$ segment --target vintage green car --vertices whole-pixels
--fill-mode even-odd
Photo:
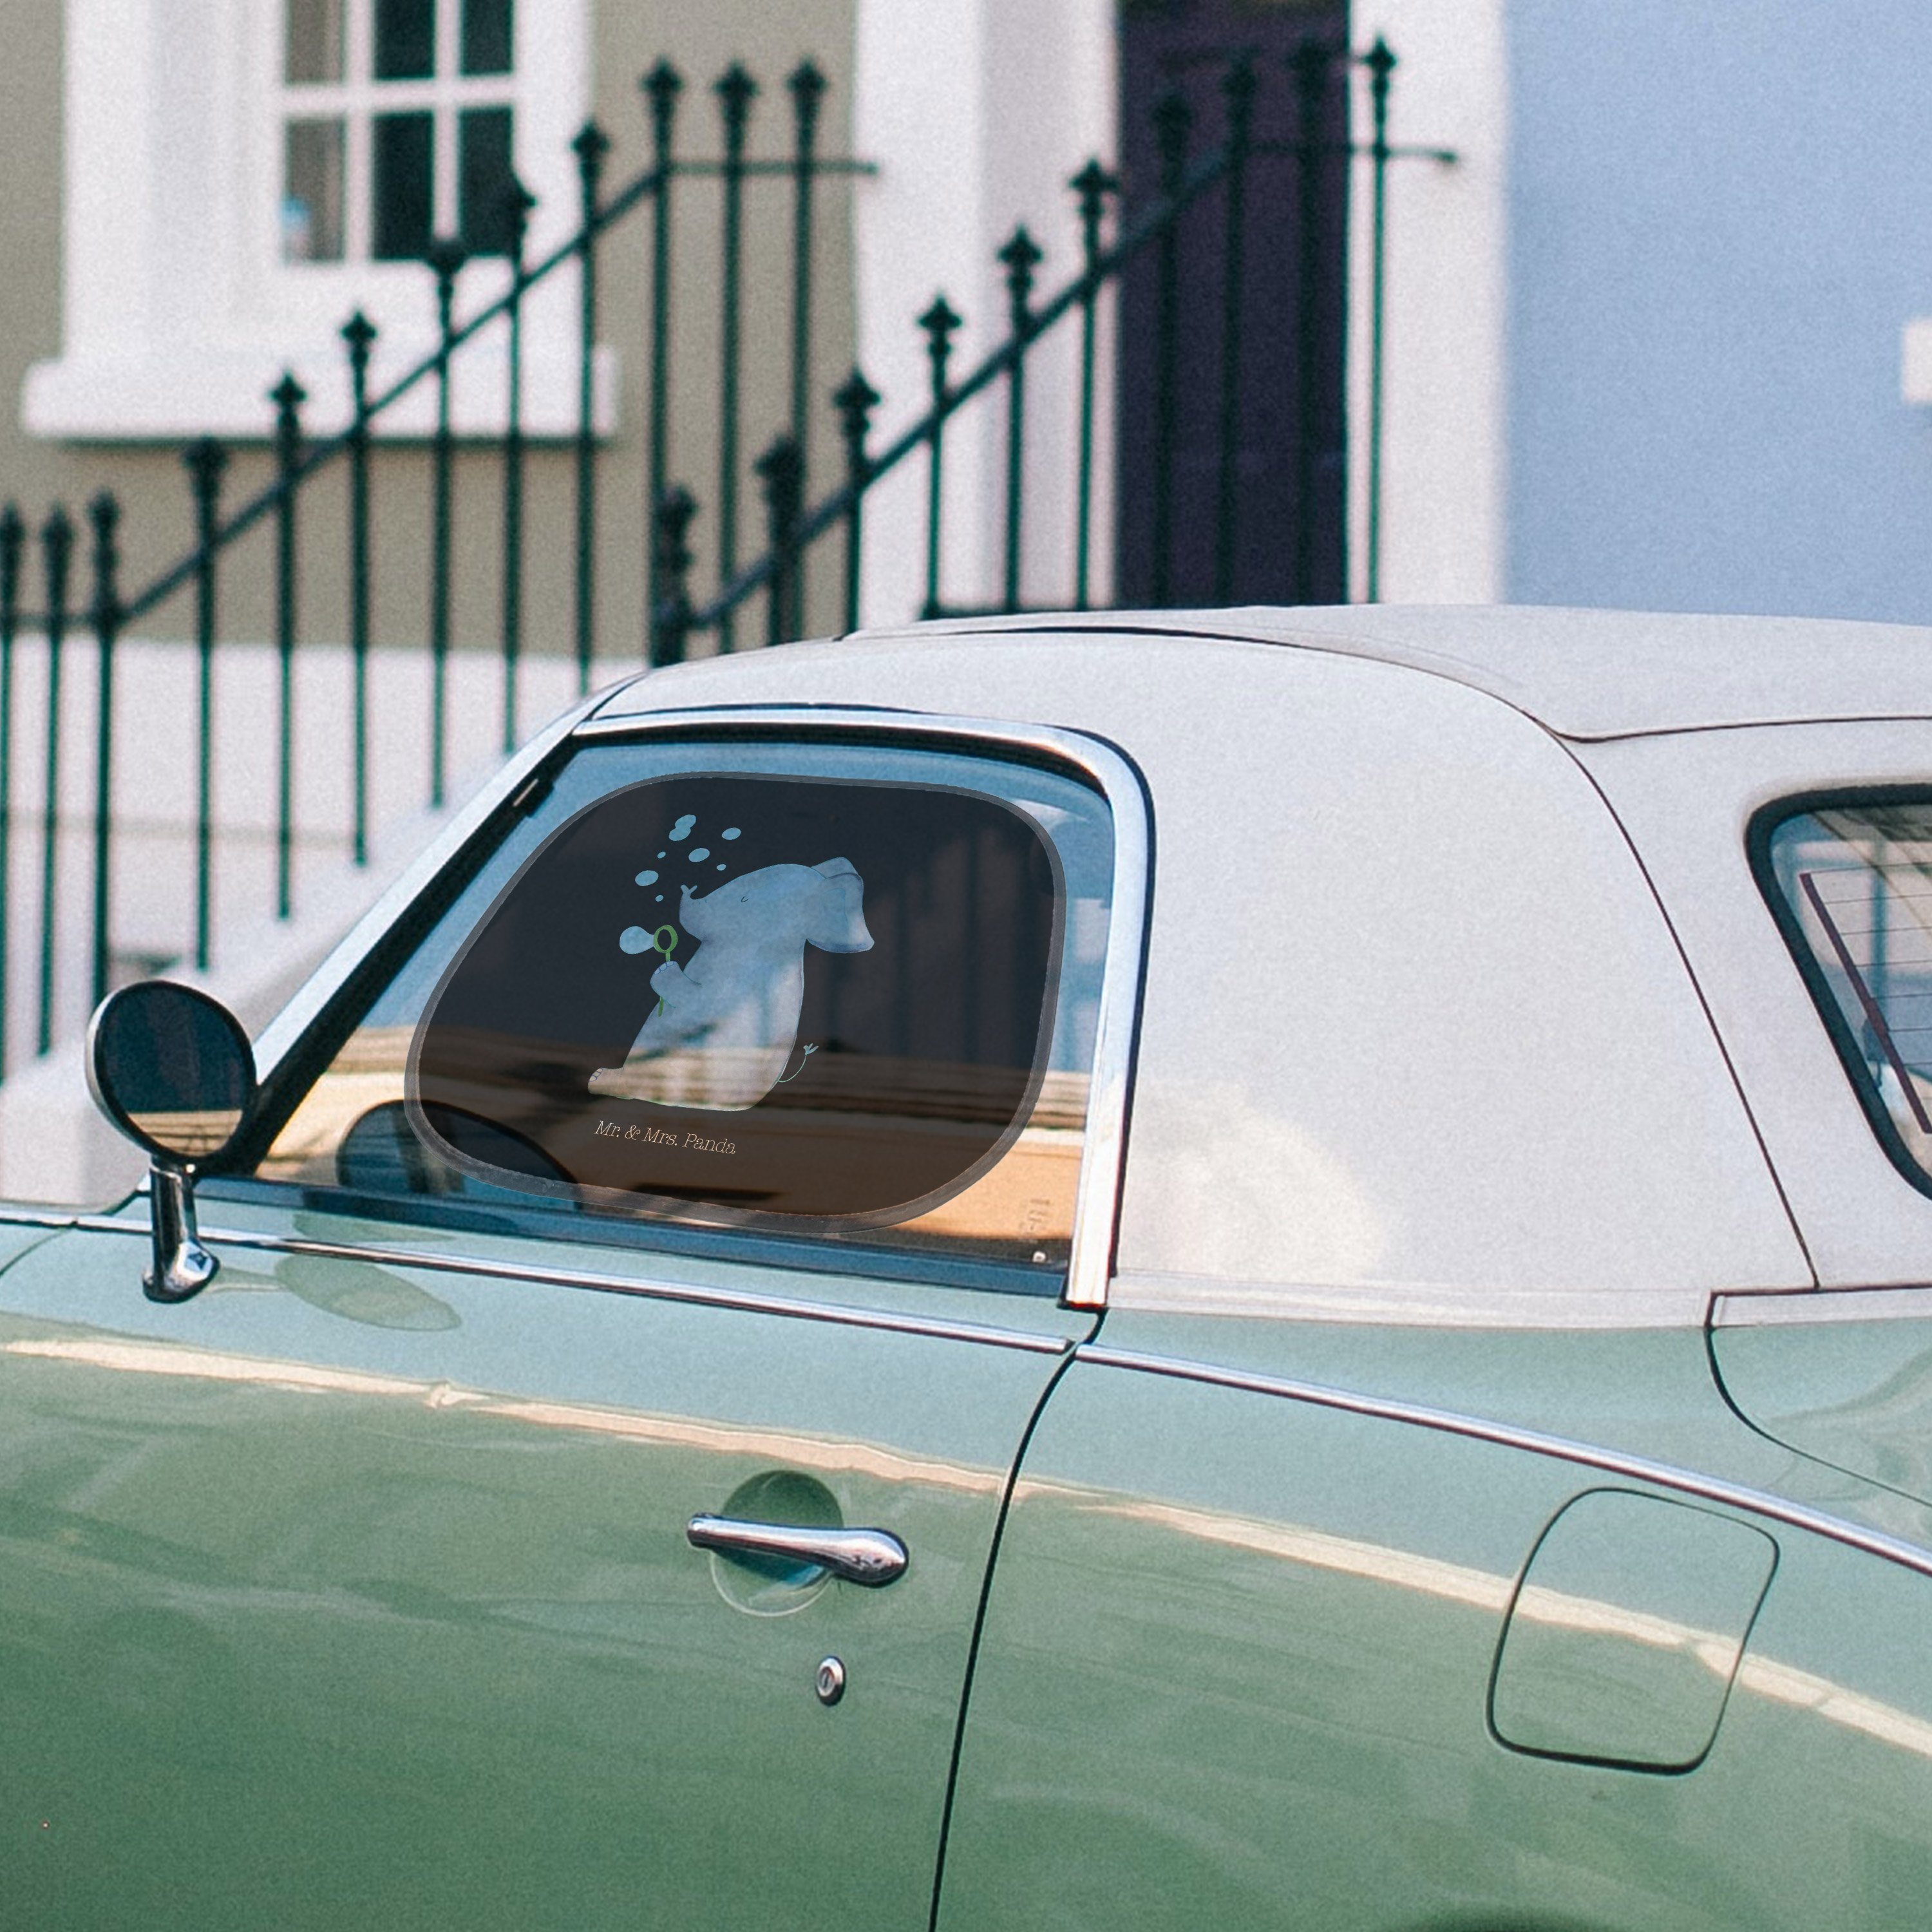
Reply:
[[[686,665],[602,694],[523,752],[254,1046],[202,995],[150,983],[110,1000],[90,1044],[98,1097],[155,1156],[149,1188],[110,1212],[0,1215],[0,1925],[12,1928],[634,1928],[1626,1932],[1922,1927],[1932,1895],[1932,634],[1862,626],[1520,610],[1354,609],[962,620]]]

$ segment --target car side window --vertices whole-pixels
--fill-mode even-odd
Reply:
[[[544,801],[512,826],[460,892],[326,1041],[314,1072],[254,1167],[258,1180],[422,1211],[484,1209],[578,1238],[660,1238],[684,1231],[808,1243],[820,1256],[953,1257],[976,1283],[1057,1286],[1068,1258],[1112,892],[1113,838],[1105,798],[1072,772],[948,751],[855,743],[701,745],[648,740],[586,743],[565,763]]]
[[[1932,1192],[1932,798],[1888,796],[1780,808],[1754,827],[1761,875],[1767,874],[1773,904],[1863,1102],[1888,1150],[1914,1184]]]

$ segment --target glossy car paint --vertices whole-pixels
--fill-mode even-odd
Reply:
[[[1251,1392],[1079,1360],[1058,1388],[1030,1445],[1002,1544],[975,1675],[940,1897],[944,1932],[1006,1928],[1539,1927],[1750,1928],[1916,1924],[1932,1870],[1932,1665],[1924,1646],[1925,1579],[1815,1535],[1776,1526],[1777,1565],[1707,1756],[1678,1774],[1532,1756],[1504,1746],[1487,1720],[1500,1636],[1526,1561],[1552,1518],[1606,1479],[1558,1460]],[[1571,1436],[1594,1442],[1647,1432],[1638,1410],[1670,1411],[1678,1446],[1736,1478],[1815,1489],[1816,1474],[1730,1417],[1704,1376],[1696,1335],[1486,1337],[1436,1378],[1419,1334],[1377,1370],[1376,1334],[1283,1323],[1246,1351],[1294,1366],[1351,1360],[1365,1379],[1454,1398],[1507,1374],[1519,1409],[1556,1411]],[[1549,1606],[1570,1630],[1655,1648],[1683,1670],[1729,1665],[1728,1634],[1631,1612],[1660,1549],[1636,1522],[1617,1587]],[[1112,1314],[1102,1326],[1102,1352],[1157,1340],[1170,1360],[1218,1352],[1219,1324]],[[1587,1665],[1538,1693],[1572,1720],[1601,1712],[1602,1672]],[[1678,1499],[1624,1483],[1616,1489],[1674,1507]]]
[[[1683,1772],[1696,1769],[1714,1744],[1747,1640],[1775,1570],[1778,1546],[1761,1526],[1681,1498],[1605,1485],[1575,1495],[1544,1528],[1518,1582],[1499,1642],[1490,1689],[1488,1719],[1492,1735],[1508,1748],[1556,1760],[1649,1772]]]
[[[216,1291],[175,1310],[138,1300],[139,1231],[24,1232],[0,1286],[0,1680],[10,1686],[9,1892],[19,1923],[926,1925],[957,1931],[1311,1925],[1403,1932],[1918,1926],[1932,1890],[1932,1508],[1917,1489],[1920,1321],[1814,1288],[1926,1280],[1931,1209],[1877,1150],[1741,859],[1749,811],[1786,790],[1926,776],[1925,635],[1866,628],[1558,613],[1375,611],[1085,618],[946,626],[663,674],[606,700],[600,721],[729,704],[875,705],[1086,728],[1116,742],[1148,778],[1158,872],[1115,1277],[1103,1317],[1007,1298],[463,1237],[469,1270],[445,1234],[224,1201],[219,1218],[304,1254],[229,1243]],[[831,1585],[795,1608],[682,1544],[682,1522],[758,1480],[904,1536],[914,1568],[879,1593]],[[844,1304],[852,1322],[570,1284],[593,1261],[641,1289]],[[1559,1642],[1492,1720],[1511,1607]],[[393,898],[259,1046],[271,1072]],[[1584,1563],[1524,1576],[1570,1510],[1600,1511]],[[835,1651],[850,1687],[828,1710],[811,1678]],[[1744,1558],[1768,1538],[1776,1558],[1755,1606]]]
[[[792,1277],[784,1292],[877,1316],[984,1324],[986,1340],[967,1340],[657,1299],[663,1258],[608,1256],[634,1294],[210,1244],[224,1264],[213,1288],[178,1309],[140,1299],[146,1230],[136,1215],[124,1234],[62,1234],[1,1275],[0,1679],[8,1686],[0,1814],[8,1820],[8,1923],[190,1927],[829,1924],[881,1928],[923,1922],[978,1591],[1010,1465],[1064,1344],[1093,1320],[1034,1299]],[[913,1556],[891,1588],[788,1587],[689,1549],[683,1525],[763,1480],[762,1500],[893,1532]],[[303,1237],[394,1249],[398,1228],[302,1214]],[[756,1292],[755,1270],[674,1268],[668,1286]],[[479,1259],[539,1267],[554,1249],[464,1236]],[[813,1693],[826,1655],[844,1660],[849,1688],[835,1709]],[[280,1234],[274,1214],[224,1203],[223,1216]]]
[[[1714,1310],[1710,1340],[1714,1370],[1726,1396],[1739,1412],[1769,1436],[1810,1456],[1923,1502],[1932,1504],[1932,1316],[1924,1289],[1881,1289],[1808,1297],[1724,1297]]]

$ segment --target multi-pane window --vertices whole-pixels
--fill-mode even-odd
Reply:
[[[472,254],[504,254],[508,247],[514,138],[513,0],[285,0],[282,74],[281,257],[290,263],[418,260],[436,235],[457,235]]]

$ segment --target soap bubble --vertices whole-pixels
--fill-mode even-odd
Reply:
[[[621,949],[627,955],[638,955],[651,948],[651,935],[646,929],[640,926],[632,926],[625,929],[620,937],[619,943]]]
[[[722,834],[722,838],[728,842],[735,840],[741,836],[741,829],[734,826],[725,829]]]
[[[709,857],[709,848],[700,846],[692,849],[688,856],[691,862],[697,864]]]
[[[647,886],[656,882],[658,875],[656,871],[647,869],[639,873],[636,877],[635,883],[642,886]]]
[[[668,836],[672,841],[681,841],[688,836],[696,822],[695,814],[686,814],[679,816]]]

